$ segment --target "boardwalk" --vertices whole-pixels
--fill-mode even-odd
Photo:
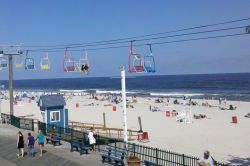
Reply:
[[[80,156],[78,152],[70,152],[70,147],[68,143],[64,142],[63,141],[63,145],[55,147],[51,145],[46,145],[45,148],[46,152],[44,153],[43,157],[39,157],[38,153],[34,158],[33,156],[33,158],[26,155],[24,158],[17,158],[16,153],[17,155],[16,140],[16,135],[18,131],[18,129],[9,125],[4,125],[0,124],[0,166],[14,166],[18,165],[23,166],[29,166],[34,165],[39,166],[43,166],[47,165],[52,166],[81,166],[79,165],[86,166],[93,166],[106,165],[108,164],[103,164],[100,160],[101,158],[99,154],[94,154],[84,155]],[[27,131],[23,131],[23,132],[25,136],[27,135]],[[36,151],[38,151],[37,147],[36,146]],[[24,150],[27,151],[27,148]]]

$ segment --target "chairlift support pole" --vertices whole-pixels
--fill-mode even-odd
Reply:
[[[13,56],[22,54],[22,52],[18,51],[19,52],[10,53],[6,53],[2,52],[3,55],[8,56],[9,66],[9,90],[10,106],[10,115],[14,115],[13,102],[14,102],[13,91]]]
[[[2,115],[1,117],[2,111],[2,99],[0,97],[0,123],[2,123]],[[4,85],[0,85],[0,89],[4,89]]]
[[[13,62],[13,58],[12,56],[14,55],[10,55],[8,56],[9,60],[8,58],[9,62],[9,89],[10,105],[10,115],[14,115],[14,111],[13,104],[14,100],[13,93],[13,64],[12,60]]]
[[[121,80],[122,94],[123,110],[123,117],[124,123],[123,121],[124,131],[124,142],[128,142],[127,124],[127,115],[126,104],[127,106],[126,101],[126,88],[125,75],[125,71],[124,67],[125,66],[121,67]]]

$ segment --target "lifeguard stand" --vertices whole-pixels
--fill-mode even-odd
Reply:
[[[184,104],[184,109],[182,111],[178,112],[178,115],[176,117],[176,121],[181,122],[188,123],[192,123],[192,117],[191,106],[185,105]]]
[[[41,114],[43,119],[41,120],[45,123],[66,128],[68,128],[68,110],[63,107],[67,104],[66,103],[63,96],[61,95],[41,95],[39,101],[38,100],[38,105],[40,108]]]

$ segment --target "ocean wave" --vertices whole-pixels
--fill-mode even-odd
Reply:
[[[59,92],[65,92],[72,93],[76,93],[87,92],[87,90],[72,90],[60,89]]]
[[[150,96],[188,96],[186,97],[195,96],[202,96],[205,94],[201,93],[150,93]]]
[[[96,93],[101,94],[121,94],[121,91],[119,90],[96,90]],[[127,91],[126,94],[136,94],[136,92]]]

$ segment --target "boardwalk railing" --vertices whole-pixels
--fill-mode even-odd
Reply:
[[[34,131],[34,121],[33,119],[29,119],[17,117],[13,115],[4,114],[2,113],[1,115],[3,123],[11,124],[12,125],[18,128],[24,129],[26,130],[30,130]]]
[[[116,149],[122,150],[127,152],[127,155],[131,155],[136,156],[141,159],[142,162],[146,160],[151,162],[157,164],[165,166],[197,166],[198,158],[196,157],[164,150],[150,147],[133,143],[125,142],[121,139],[117,139],[103,136],[99,135],[95,135],[97,147],[98,151],[104,151],[108,147],[112,147]],[[52,133],[56,133],[60,135],[62,140],[69,142],[73,140],[81,142],[85,144],[88,144],[87,132],[83,131],[76,130],[71,128],[65,128],[57,126],[50,124],[46,124],[38,121],[38,129],[43,131],[44,135],[48,135]],[[32,121],[28,121],[28,119],[20,118],[12,116],[5,114],[1,114],[2,118],[6,121],[10,120],[11,124],[19,128],[25,129],[34,130],[34,122]],[[228,164],[217,162],[216,166],[232,166]],[[33,127],[30,127],[31,124]]]
[[[5,114],[2,113],[1,115],[2,121],[2,123],[10,124],[11,123],[10,116],[11,115]]]
[[[142,161],[146,160],[160,165],[173,166],[197,166],[197,161],[198,163],[199,158],[195,157],[164,150],[141,145],[133,143],[128,143],[122,141],[124,140],[120,139],[117,139],[103,136],[99,135],[95,135],[96,140],[97,144],[97,149],[100,151],[104,151],[108,147],[112,147],[116,149],[122,150],[127,152],[128,155],[131,155],[139,157]],[[54,133],[61,135],[62,139],[63,140],[69,142],[72,140],[81,142],[88,145],[87,132],[76,130],[69,128],[65,128],[39,122],[39,129],[41,129],[45,134]],[[229,166],[229,164],[226,164],[217,162],[216,166]]]
[[[121,139],[122,138],[124,134],[123,133],[123,129],[119,128],[113,128],[103,127],[105,126],[101,124],[83,123],[78,122],[70,121],[69,123],[69,127],[73,129],[78,130],[83,132],[89,130],[90,128],[94,128],[96,134],[108,137],[115,137],[119,139],[119,138]],[[133,140],[137,139],[137,131],[129,129],[127,130],[128,134],[128,138],[129,140]]]

